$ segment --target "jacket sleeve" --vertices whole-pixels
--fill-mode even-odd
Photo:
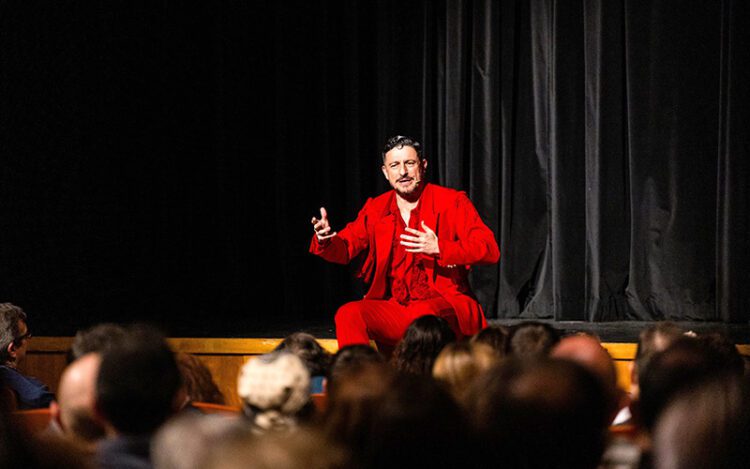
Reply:
[[[489,264],[498,263],[500,252],[494,234],[482,221],[477,211],[469,199],[464,193],[460,193],[456,199],[455,204],[447,210],[441,222],[449,224],[448,229],[438,231],[440,253],[437,261],[439,266]]]
[[[313,234],[309,250],[309,252],[318,256],[330,262],[341,264],[347,264],[361,252],[369,247],[369,238],[367,230],[368,210],[372,199],[368,199],[364,206],[360,211],[356,219],[348,224],[333,237],[321,243],[317,239],[316,235]]]

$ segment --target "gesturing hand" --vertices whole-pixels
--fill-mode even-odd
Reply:
[[[337,232],[331,233],[331,228],[327,216],[327,212],[325,208],[321,206],[320,211],[320,219],[313,217],[311,221],[314,230],[318,240],[320,242],[324,241],[337,235]]]
[[[412,253],[421,253],[433,256],[437,256],[440,252],[439,249],[438,238],[435,232],[431,229],[422,220],[421,224],[423,231],[419,231],[415,229],[407,227],[406,231],[412,235],[402,234],[400,244],[406,247],[406,251]]]

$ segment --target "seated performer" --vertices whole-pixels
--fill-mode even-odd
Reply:
[[[347,303],[339,308],[335,317],[338,345],[367,344],[372,338],[381,350],[391,350],[413,319],[425,315],[437,315],[447,320],[459,339],[476,333],[487,325],[481,307],[471,292],[468,277],[470,265],[497,263],[500,254],[493,232],[485,225],[465,193],[429,183],[424,179],[428,161],[423,158],[420,143],[410,137],[396,136],[388,140],[382,153],[382,172],[394,190],[367,200],[356,219],[339,232],[332,231],[325,208],[320,208],[320,218],[312,217],[312,224],[315,232],[309,251],[331,262],[345,264],[356,259],[362,262],[357,274],[370,286],[364,299]]]

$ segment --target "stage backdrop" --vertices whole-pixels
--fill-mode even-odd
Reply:
[[[346,267],[329,265],[306,253],[312,230],[308,220],[325,204],[335,228],[354,218],[365,199],[388,189],[380,171],[379,151],[386,137],[409,133],[424,142],[431,180],[466,191],[497,236],[503,254],[499,265],[475,270],[471,280],[490,317],[599,321],[673,319],[748,322],[748,203],[750,135],[750,17],[746,1],[587,0],[579,1],[243,1],[212,2],[96,1],[0,1],[0,301],[11,301],[27,309],[34,334],[65,335],[100,321],[150,320],[174,336],[250,336],[282,324],[331,324],[336,307],[364,292]]]

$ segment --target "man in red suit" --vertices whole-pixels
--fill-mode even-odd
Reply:
[[[367,200],[356,219],[339,232],[332,231],[325,208],[320,208],[320,218],[312,217],[314,232],[309,251],[331,262],[345,264],[355,260],[359,261],[358,274],[370,287],[364,299],[347,303],[339,308],[335,317],[337,340],[340,348],[350,344],[368,344],[371,338],[381,349],[389,349],[397,343],[412,320],[424,315],[436,315],[446,319],[459,337],[472,335],[487,325],[482,309],[469,288],[468,273],[471,265],[497,263],[500,255],[494,234],[483,222],[465,193],[429,183],[424,179],[428,161],[422,157],[420,143],[410,137],[396,136],[388,140],[382,153],[383,161],[382,172],[394,190]]]

